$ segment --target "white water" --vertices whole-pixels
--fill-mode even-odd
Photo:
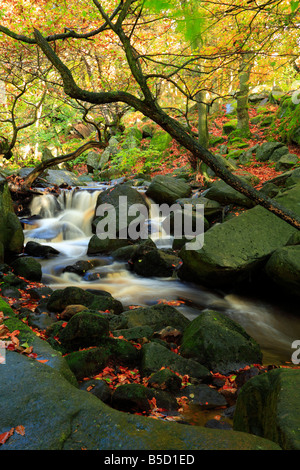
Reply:
[[[125,306],[134,305],[150,305],[162,300],[171,301],[189,301],[185,304],[179,302],[177,308],[190,319],[197,317],[202,309],[209,307],[221,311],[242,325],[249,334],[258,341],[264,353],[264,364],[279,364],[290,360],[292,352],[291,345],[293,341],[300,338],[300,325],[299,318],[291,313],[288,304],[284,310],[275,305],[257,300],[231,295],[224,296],[216,292],[210,291],[200,286],[185,283],[177,279],[165,278],[143,278],[129,271],[126,264],[114,261],[111,257],[98,256],[88,257],[86,253],[89,240],[91,236],[91,222],[94,212],[98,191],[75,191],[69,192],[62,192],[57,199],[54,195],[37,196],[31,204],[31,214],[43,217],[34,221],[34,225],[25,225],[25,242],[32,240],[52,246],[60,252],[60,256],[47,260],[41,260],[43,275],[42,281],[53,289],[75,286],[108,291]],[[73,273],[62,273],[65,267],[83,259],[95,260],[95,267],[89,272],[98,274],[97,280],[89,281]],[[166,247],[171,241],[155,233],[153,239],[158,247]],[[159,220],[151,220],[158,226]],[[99,190],[106,189],[102,186]]]

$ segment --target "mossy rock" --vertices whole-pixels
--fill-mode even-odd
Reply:
[[[124,310],[121,302],[115,299],[108,293],[102,295],[100,291],[98,295],[94,294],[77,287],[70,286],[64,289],[56,289],[51,295],[47,303],[48,311],[57,312],[62,312],[68,305],[82,305],[92,310],[104,311],[108,310],[112,313],[120,313]]]
[[[174,307],[169,305],[159,304],[151,307],[142,307],[123,312],[121,316],[126,318],[127,322],[127,328],[130,328],[147,325],[157,331],[167,326],[171,326],[183,332],[190,322],[185,316]]]
[[[191,188],[185,181],[166,175],[157,175],[152,179],[151,183],[146,192],[147,197],[153,199],[156,203],[160,204],[164,203],[171,204],[175,203],[176,200],[180,198],[185,198],[191,196]]]
[[[269,278],[277,285],[289,294],[300,296],[300,245],[291,245],[280,248],[274,252],[266,264],[265,270]]]
[[[146,387],[140,384],[131,383],[118,386],[112,395],[112,406],[120,410],[130,412],[147,412],[151,411],[151,400],[155,398],[157,407],[166,410],[177,410],[179,406],[175,398],[170,394],[164,391]]]
[[[223,125],[223,134],[228,135],[235,130],[236,130],[237,126],[237,121],[238,120],[234,119],[227,122]]]
[[[300,371],[289,369],[276,369],[252,378],[242,387],[239,393],[234,418],[234,430],[249,433],[269,439],[278,444],[283,450],[300,450],[300,398],[299,394],[300,386]]]
[[[23,277],[28,280],[38,282],[40,282],[42,278],[42,271],[41,264],[34,258],[25,256],[27,257],[21,257],[16,259],[11,265],[15,273],[19,276]]]
[[[163,131],[155,131],[153,136],[150,142],[150,147],[157,151],[164,152],[168,149],[172,141],[172,138],[167,132]]]
[[[262,360],[262,354],[259,345],[246,332],[241,326],[223,314],[212,310],[204,310],[198,317],[194,319],[186,329],[183,335],[180,351],[182,356],[196,360],[210,370],[226,373],[237,370],[253,363],[261,364]]]

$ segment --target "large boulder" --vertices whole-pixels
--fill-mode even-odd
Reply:
[[[206,194],[205,197],[212,200],[216,201],[223,205],[232,204],[250,208],[254,205],[253,201],[246,196],[242,194],[221,180],[216,180],[218,181],[213,182]]]
[[[256,151],[256,160],[259,161],[264,162],[270,160],[273,153],[282,147],[286,148],[286,147],[282,142],[278,142],[274,141],[276,142],[266,142],[259,146]],[[285,153],[285,148],[283,152]]]
[[[295,245],[293,246],[287,246],[280,248],[274,252],[266,264],[265,270],[270,279],[276,284],[286,291],[287,293],[299,296],[300,294],[300,245]]]
[[[198,250],[189,250],[184,247],[180,252],[183,264],[178,273],[181,278],[206,285],[210,287],[222,287],[231,286],[235,283],[249,279],[249,274],[256,269],[260,269],[274,251],[286,244],[292,234],[298,231],[269,211],[260,206],[256,206],[229,220],[222,224],[215,225],[205,233],[204,246]],[[273,198],[286,209],[293,211],[299,215],[300,211],[299,201],[300,197],[300,185],[296,185]]]
[[[48,169],[46,173],[46,179],[48,184],[55,185],[59,186],[63,184],[67,184],[69,186],[76,186],[78,185],[78,181],[76,176],[71,172],[67,170],[52,170]]]
[[[251,338],[241,326],[223,314],[212,310],[205,310],[188,325],[184,332],[180,350],[181,356],[196,360],[211,370],[226,373],[237,370],[253,363],[261,364],[262,360],[262,354],[259,346],[254,339]]]
[[[273,442],[249,434],[232,431],[214,430],[196,426],[180,425],[147,418],[122,412],[112,409],[90,393],[75,388],[56,370],[43,363],[11,351],[7,351],[6,366],[0,365],[0,390],[1,400],[0,429],[2,433],[20,425],[24,426],[25,435],[14,432],[1,448],[8,450],[92,450],[110,451],[118,449],[135,451],[140,450],[150,451],[183,450],[280,450],[279,446]]]
[[[6,179],[0,174],[0,261],[3,262],[4,258],[8,256],[21,253],[23,249],[24,237],[22,226],[17,216],[14,211],[13,204],[11,196]]]
[[[129,215],[128,212],[134,204],[138,210],[146,211],[148,209],[146,201],[142,194],[139,193],[136,189],[132,188],[128,185],[117,184],[117,185],[102,192],[98,196],[92,226],[93,233],[98,233],[98,229],[101,233],[99,222],[103,221],[103,225],[108,220],[109,214],[115,219],[116,225],[116,230],[115,237],[109,236],[109,238],[113,238],[120,237],[124,239],[127,238],[127,230],[129,225],[138,217],[138,213],[134,215]],[[105,206],[109,209],[100,215],[101,208],[104,211]]]
[[[191,192],[191,188],[185,181],[166,175],[157,175],[152,179],[151,183],[146,192],[146,194],[149,198],[153,199],[155,203],[161,204],[165,203],[167,204],[171,204],[175,203],[177,199],[190,197]]]
[[[238,396],[234,418],[234,430],[246,432],[269,439],[277,443],[285,450],[300,450],[300,370],[284,369],[279,368],[252,378],[242,387]]]

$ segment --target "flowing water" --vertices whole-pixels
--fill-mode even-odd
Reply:
[[[239,323],[261,346],[264,356],[264,364],[282,364],[290,361],[292,352],[291,345],[293,341],[300,338],[300,323],[295,310],[287,304],[283,308],[271,302],[234,295],[227,295],[171,278],[143,278],[130,271],[125,263],[113,260],[110,256],[87,256],[87,245],[92,234],[91,222],[99,192],[107,188],[104,184],[96,187],[84,188],[80,190],[64,191],[57,197],[50,194],[34,197],[31,207],[32,218],[25,224],[25,242],[32,240],[55,247],[61,254],[53,259],[41,260],[43,275],[42,282],[54,289],[70,286],[106,290],[123,303],[124,307],[131,305],[152,305],[162,300],[175,303],[176,307],[191,320],[200,314],[203,309],[208,307],[221,311]],[[63,271],[66,266],[72,265],[79,260],[93,260],[94,268],[83,278],[76,274]],[[170,247],[172,240],[154,233],[153,238],[158,247]],[[153,217],[149,222],[158,227],[160,222]]]

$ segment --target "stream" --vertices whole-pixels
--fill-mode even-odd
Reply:
[[[260,344],[263,354],[263,363],[279,365],[291,361],[291,345],[293,341],[300,338],[300,324],[296,306],[285,304],[281,307],[275,303],[255,297],[255,293],[250,297],[224,294],[172,278],[143,278],[130,271],[127,267],[127,263],[116,261],[108,256],[87,256],[88,241],[92,235],[91,224],[99,191],[107,190],[107,185],[101,183],[71,191],[63,190],[58,197],[48,194],[34,197],[31,206],[31,215],[36,216],[24,221],[25,244],[29,241],[34,241],[51,246],[59,251],[60,255],[51,259],[40,260],[43,274],[42,282],[53,289],[59,289],[71,286],[83,288],[106,290],[126,307],[132,305],[152,305],[160,301],[173,302],[177,309],[191,320],[198,316],[203,309],[208,307],[222,312],[237,322]],[[77,260],[92,260],[96,260],[95,266],[84,278],[73,273],[63,271],[66,266],[74,264]],[[172,239],[164,237],[164,233],[150,231],[158,248],[171,247]],[[159,228],[161,222],[153,217],[148,221]],[[144,188],[135,188],[142,192]]]

